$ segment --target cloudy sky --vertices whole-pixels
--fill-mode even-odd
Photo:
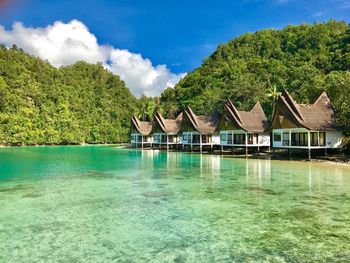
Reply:
[[[289,24],[296,24],[334,19],[350,22],[350,0],[248,0],[234,1],[230,0],[206,1],[193,0],[189,1],[139,0],[102,0],[98,1],[88,0],[83,1],[63,0],[40,1],[36,0],[0,0],[0,42],[8,46],[15,44],[27,52],[48,60],[55,66],[69,65],[81,59],[91,63],[102,62],[106,67],[121,77],[136,96],[143,94],[151,96],[159,95],[165,87],[175,85],[181,77],[201,64],[202,60],[213,52],[217,45],[243,33],[265,28],[281,28]]]

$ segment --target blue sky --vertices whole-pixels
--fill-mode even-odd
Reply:
[[[29,28],[45,27],[52,24],[56,21],[67,23],[74,19],[82,22],[97,39],[99,45],[107,44],[119,49],[125,49],[134,54],[140,53],[142,57],[150,60],[153,66],[166,65],[168,71],[175,74],[188,72],[199,66],[204,58],[211,54],[219,43],[223,43],[243,33],[266,28],[281,28],[289,24],[298,24],[306,22],[325,21],[331,19],[350,21],[350,0],[311,0],[307,1],[295,0],[245,0],[239,1],[227,0],[205,1],[190,0],[184,1],[180,0],[174,1],[159,0],[109,1],[105,0],[97,1],[86,0],[82,1],[56,1],[22,0],[8,1],[0,0],[0,2],[9,2],[0,10],[0,23],[8,32],[15,21],[22,22],[24,27]]]

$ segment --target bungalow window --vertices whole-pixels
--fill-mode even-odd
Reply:
[[[221,141],[226,142],[227,139],[227,135],[225,134],[221,134]]]
[[[283,135],[283,146],[289,146],[289,132],[284,132]]]
[[[211,143],[211,140],[212,136],[210,135],[202,135],[202,143]]]
[[[168,138],[169,142],[174,143],[176,142],[176,135],[169,135]]]
[[[291,145],[294,146],[307,146],[308,144],[308,134],[305,132],[301,133],[291,133]]]
[[[162,143],[166,143],[167,141],[167,135],[161,135],[161,141]]]
[[[299,133],[299,136],[300,146],[308,146],[308,133],[304,132],[306,133]]]
[[[188,141],[188,136],[189,135],[185,134],[183,136],[183,141]]]
[[[194,134],[192,135],[193,137],[193,143],[200,143],[200,135],[198,134]]]
[[[291,133],[291,146],[299,146],[299,133]]]
[[[274,133],[274,138],[273,138],[275,142],[281,142],[281,133]]]
[[[245,134],[234,134],[234,144],[245,144]]]
[[[232,133],[229,133],[227,137],[227,142],[228,144],[232,144]]]
[[[310,135],[310,142],[311,146],[318,146],[318,133],[316,132],[311,132]]]
[[[326,146],[326,133],[324,132],[319,132],[319,142],[320,146]]]
[[[249,144],[253,144],[253,135],[251,134],[247,134],[247,143]]]

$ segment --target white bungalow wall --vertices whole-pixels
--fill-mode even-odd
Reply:
[[[179,141],[179,136],[174,134],[175,135],[164,133],[154,133],[153,136],[153,143],[156,144],[177,144]],[[161,141],[162,136],[166,138],[166,141]]]
[[[132,133],[131,136],[131,143],[134,144],[151,143],[152,143],[153,139],[153,137],[151,136],[143,136],[139,133]]]
[[[281,148],[310,149],[314,149],[335,148],[339,148],[341,144],[342,140],[342,132],[340,131],[310,131],[304,128],[293,128],[289,129],[274,129],[272,132],[272,147],[277,148]],[[294,132],[307,133],[308,138],[308,145],[306,146],[292,146],[291,143],[291,133],[293,133]],[[310,133],[312,132],[325,132],[326,134],[326,141],[325,146],[311,146],[310,139]],[[283,145],[283,133],[288,133],[289,137],[289,145]],[[280,134],[281,136],[281,140],[279,141],[275,141],[275,134]]]
[[[259,147],[270,146],[270,134],[268,133],[257,133],[258,137],[257,139],[257,143],[249,144],[247,142],[247,136],[248,134],[252,134],[254,133],[249,133],[243,130],[229,130],[225,131],[220,131],[220,135],[219,138],[220,142],[219,142],[221,146],[238,146]],[[236,134],[245,134],[246,136],[246,142],[243,144],[235,144],[234,141],[234,135]],[[228,143],[227,137],[228,139],[228,134],[232,134],[232,143]],[[226,140],[221,140],[221,135],[224,134],[226,135]]]
[[[183,132],[181,137],[180,142],[181,144],[190,145],[190,144],[195,145],[201,145],[199,144],[206,145],[219,145],[220,143],[220,135],[218,134],[212,134],[211,141],[211,143],[203,143],[197,142],[195,143],[191,140],[189,139],[194,135],[203,135],[199,133],[199,132],[194,131],[192,132]],[[206,134],[202,134],[204,135]]]

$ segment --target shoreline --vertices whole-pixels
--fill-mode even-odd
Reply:
[[[218,155],[227,158],[252,159],[268,159],[276,161],[300,162],[307,163],[327,164],[337,166],[350,167],[350,156],[347,155],[331,154],[327,156],[316,156],[309,160],[305,158],[294,158],[296,157],[290,159],[287,155],[283,154],[274,154],[267,152],[255,153],[246,155],[244,154],[235,154],[233,155],[227,152],[220,153],[216,152],[193,152],[174,150],[169,150],[169,152],[177,152],[193,154]],[[38,144],[34,145],[22,144],[0,144],[0,148],[30,147],[47,147],[70,146],[75,146],[79,147],[84,146],[108,146],[112,147],[139,150],[143,149],[130,147],[130,143],[83,143],[81,144]],[[143,150],[151,150],[153,149],[147,148]],[[166,152],[166,150],[157,150],[162,151]]]
[[[22,147],[47,147],[66,146],[122,146],[126,147],[130,145],[129,143],[84,143],[78,144],[71,143],[73,144],[0,144],[0,148]]]
[[[233,155],[227,152],[220,153],[216,152],[193,152],[185,151],[169,150],[169,152],[178,152],[192,154],[199,154],[210,155],[221,156],[225,158],[249,159],[267,159],[275,161],[298,162],[307,163],[322,164],[326,164],[345,167],[350,167],[350,156],[346,155],[345,156],[337,154],[325,156],[316,156],[309,160],[305,158],[297,158],[295,157],[291,159],[285,154],[274,154],[266,152],[257,153],[245,155],[246,154],[235,154]],[[134,149],[141,150],[143,149],[137,148],[125,147],[128,149]],[[142,150],[153,150],[148,148]],[[166,152],[166,150],[157,150],[162,151]]]

